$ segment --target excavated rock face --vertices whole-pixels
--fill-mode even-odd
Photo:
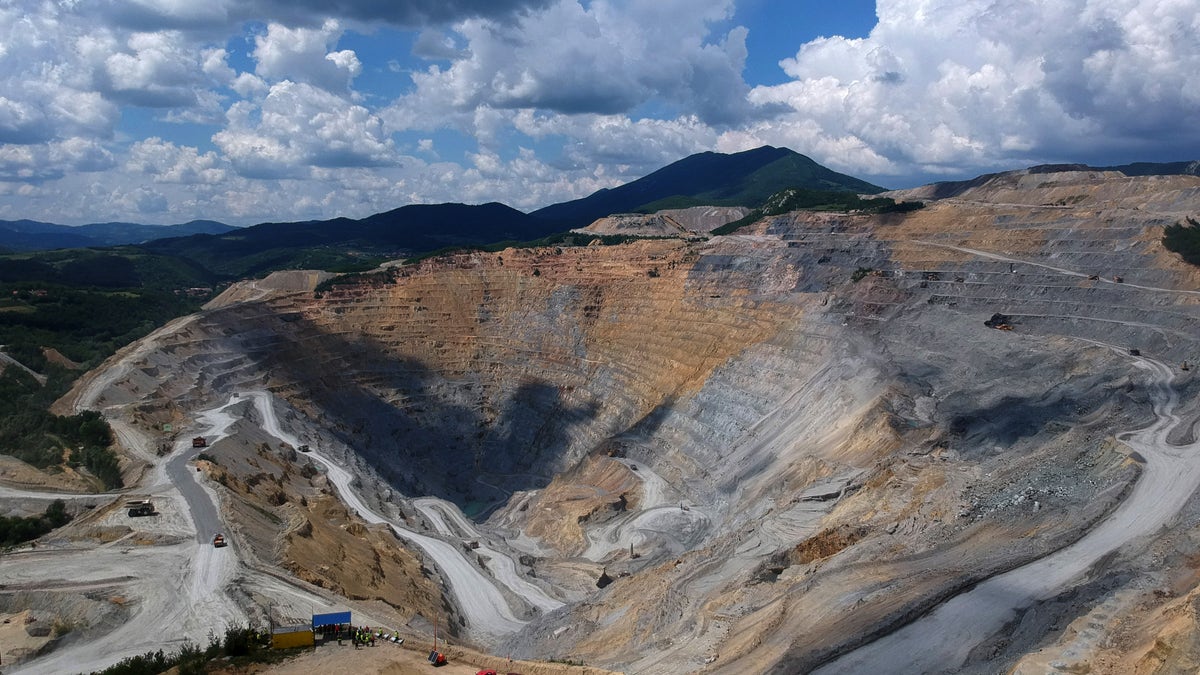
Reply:
[[[744,207],[725,207],[704,206],[691,208],[663,210],[652,214],[616,214],[598,219],[585,228],[576,231],[602,235],[618,235],[652,237],[670,237],[700,233],[707,233],[726,224],[746,216],[751,210]]]
[[[265,387],[288,401],[316,445],[348,449],[399,495],[445,497],[511,540],[536,541],[521,565],[557,587],[572,604],[532,623],[502,648],[515,656],[572,658],[641,673],[806,671],[914,619],[952,594],[1074,542],[1126,498],[1142,469],[1114,433],[1144,426],[1154,418],[1150,371],[1127,354],[1131,346],[1166,365],[1197,358],[1198,274],[1159,246],[1162,227],[1200,209],[1200,180],[1190,177],[1136,179],[1074,172],[1007,176],[969,188],[915,213],[880,216],[798,213],[763,219],[748,232],[703,242],[659,240],[604,246],[459,254],[397,268],[322,293],[281,291],[208,310],[145,356],[143,367],[110,385],[106,400],[167,399],[186,411],[245,387]],[[989,643],[973,651],[965,668],[998,673],[1028,653],[1054,646],[1081,608],[1112,602],[1106,617],[1148,602],[1163,618],[1122,634],[1122,657],[1141,663],[1180,664],[1197,651],[1189,605],[1196,575],[1172,576],[1162,598],[1133,592],[1147,566],[1140,543],[1104,560],[1072,602],[1045,601],[1045,630],[1023,641]],[[1178,414],[1196,416],[1191,372],[1177,376]],[[1200,555],[1200,544],[1179,536],[1169,556]],[[1158,631],[1165,632],[1152,654],[1133,656]],[[1181,521],[1200,521],[1200,506],[1187,504]],[[1010,330],[984,324],[999,312]]]
[[[231,306],[201,317],[194,330],[206,332],[201,353],[211,341],[219,354],[194,356],[233,369],[216,376],[232,384],[239,378],[259,379],[325,423],[327,431],[371,461],[380,473],[406,494],[444,496],[470,509],[502,501],[512,491],[540,487],[618,433],[667,412],[675,399],[690,399],[716,369],[802,312],[803,302],[768,299],[751,306],[730,305],[710,296],[712,280],[691,280],[699,249],[673,240],[625,246],[472,254],[394,271],[379,285],[338,287],[319,298],[288,296],[280,300]],[[214,368],[203,366],[198,377],[204,379]]]
[[[750,209],[743,207],[725,207],[701,206],[681,209],[671,209],[660,211],[659,214],[669,217],[690,232],[709,232],[726,224],[742,218],[750,213]]]
[[[617,235],[655,237],[673,237],[683,235],[686,231],[682,225],[671,217],[661,214],[616,214],[596,220],[588,226],[574,231],[604,235]]]

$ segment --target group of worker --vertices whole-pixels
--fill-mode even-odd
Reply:
[[[372,630],[369,626],[357,626],[335,624],[321,627],[322,638],[327,639],[331,637],[337,640],[338,644],[342,644],[342,639],[351,639],[355,647],[366,646],[374,646],[377,640],[386,641],[401,645],[404,641],[395,630],[390,633],[381,629]]]
[[[346,636],[350,635],[352,627],[348,625],[336,624],[328,624],[314,628],[315,631],[323,640],[336,639],[340,645],[342,640]]]
[[[377,640],[398,644],[402,644],[404,641],[397,632],[388,633],[380,629],[373,630],[367,626],[355,628],[353,636],[355,647],[364,646],[375,646]]]
[[[353,631],[353,643],[356,648],[363,646],[375,646],[375,636],[371,631],[369,627],[356,627]]]
[[[388,633],[382,630],[376,630],[372,635],[368,629],[367,634],[371,645],[374,645],[376,639],[397,644],[402,644],[404,641],[397,632]]]

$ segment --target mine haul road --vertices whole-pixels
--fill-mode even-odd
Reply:
[[[213,496],[197,480],[186,464],[199,452],[181,440],[164,467],[171,484],[151,488],[157,499],[170,498],[169,490],[177,491],[184,501],[194,540],[165,546],[136,546],[122,540],[91,549],[45,550],[8,558],[0,572],[2,583],[21,583],[24,588],[51,590],[68,580],[76,583],[124,576],[118,586],[121,594],[135,600],[131,617],[110,632],[67,645],[44,656],[18,665],[12,672],[29,673],[85,672],[106,667],[125,658],[151,651],[176,648],[188,641],[204,645],[210,633],[221,633],[227,625],[247,622],[247,616],[224,591],[237,572],[240,563],[233,547],[218,550],[211,545],[212,535],[222,529]],[[217,412],[201,417],[202,434],[214,437],[223,434],[231,419]]]
[[[489,546],[482,535],[456,505],[441,499],[427,497],[414,500],[413,504],[434,526],[438,533],[450,537],[460,538],[463,542],[474,541],[479,545],[471,550],[484,559],[489,570],[499,582],[540,610],[546,612],[562,607],[564,603],[550,596],[542,589],[518,574],[516,566],[511,557]],[[446,518],[455,523],[453,528],[447,523]]]
[[[203,485],[190,464],[201,451],[183,439],[167,459],[159,458],[138,492],[151,494],[157,503],[182,502],[178,519],[159,534],[191,540],[157,546],[137,546],[124,539],[91,549],[39,550],[8,555],[0,566],[0,583],[25,590],[63,590],[101,585],[131,599],[132,614],[109,633],[80,636],[47,655],[18,665],[12,672],[41,673],[83,672],[103,668],[127,657],[161,649],[169,651],[189,642],[204,645],[211,633],[220,633],[226,626],[246,622],[247,616],[225,591],[235,578],[249,580],[279,600],[302,606],[330,606],[329,600],[271,575],[248,569],[241,561],[235,538],[229,538],[230,546],[218,549],[211,545],[214,534],[227,532],[216,504],[216,495]],[[564,604],[521,575],[509,555],[483,544],[476,550],[493,576],[484,573],[462,545],[460,534],[480,540],[479,532],[453,504],[428,498],[420,506],[449,540],[408,530],[367,507],[352,487],[355,475],[315,450],[307,455],[321,464],[344,502],[368,522],[387,524],[398,536],[420,547],[443,573],[474,637],[495,641],[527,624],[511,609],[509,597],[546,613]],[[196,433],[216,442],[228,435],[236,419],[231,409],[251,398],[266,434],[297,447],[299,440],[281,428],[267,391],[253,391],[197,415]],[[112,500],[113,495],[80,495],[27,491],[4,487],[0,497],[31,499],[63,498]],[[99,386],[78,401],[79,406],[97,405]],[[122,434],[122,441],[152,442],[143,434]],[[148,448],[132,448],[138,456],[154,456]],[[456,535],[444,519],[454,522]],[[496,585],[511,591],[507,597]]]
[[[965,663],[972,649],[999,631],[1023,609],[1082,580],[1088,568],[1110,552],[1153,533],[1173,518],[1200,485],[1200,439],[1186,445],[1170,445],[1167,440],[1171,430],[1183,422],[1175,414],[1179,396],[1172,386],[1174,371],[1163,363],[1144,357],[1130,357],[1148,376],[1156,421],[1148,427],[1119,434],[1117,438],[1146,460],[1143,472],[1128,497],[1113,513],[1077,542],[1041,559],[992,578],[947,601],[928,614],[906,626],[837,659],[814,672],[820,675],[896,672],[917,673],[953,671]]]
[[[225,591],[236,577],[274,598],[277,607],[288,607],[291,614],[299,616],[311,608],[332,606],[330,600],[276,575],[250,569],[243,564],[234,538],[228,547],[217,549],[212,544],[213,534],[226,531],[216,506],[216,495],[202,485],[188,463],[200,452],[186,440],[176,443],[175,451],[166,459],[158,458],[145,447],[129,448],[136,454],[156,459],[152,474],[143,476],[143,482],[159,481],[138,490],[172,513],[139,520],[138,525],[178,543],[145,546],[132,544],[127,537],[90,549],[40,549],[6,556],[0,565],[0,583],[23,590],[78,591],[93,585],[129,599],[130,616],[109,632],[69,636],[62,647],[42,657],[19,664],[8,673],[52,674],[98,670],[131,656],[161,649],[169,652],[188,642],[201,645],[230,625],[247,623],[248,616]],[[225,436],[235,419],[226,410],[234,401],[199,415],[197,433],[215,441]],[[87,495],[50,494],[3,488],[0,497],[96,499],[112,500],[113,494]],[[129,429],[120,435],[123,442],[151,443],[149,437]],[[115,508],[112,517],[123,523],[124,509]]]
[[[372,524],[386,524],[400,537],[416,545],[430,557],[446,578],[453,596],[468,622],[467,629],[473,636],[486,642],[497,640],[521,629],[527,622],[517,617],[497,583],[506,586],[513,595],[543,610],[554,609],[562,604],[531,583],[516,574],[515,565],[508,556],[490,548],[484,552],[495,578],[487,576],[469,559],[460,543],[454,543],[405,528],[368,507],[352,487],[355,475],[316,449],[307,454],[323,466],[330,481],[336,486],[340,498],[365,521]],[[301,444],[299,439],[282,428],[271,404],[271,395],[264,391],[243,392],[242,398],[252,398],[262,420],[263,431],[295,448]],[[456,514],[458,510],[443,502],[439,516],[429,519],[439,524],[434,527],[449,529],[440,514]],[[457,525],[474,530],[463,518]]]

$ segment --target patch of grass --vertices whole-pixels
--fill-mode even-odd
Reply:
[[[756,209],[740,219],[736,220],[714,229],[709,233],[714,236],[718,236],[731,234],[744,227],[753,223],[763,217],[762,211]]]
[[[52,637],[60,637],[69,633],[75,629],[75,625],[72,621],[60,618],[56,618],[53,623],[52,628]]]
[[[727,235],[762,218],[799,210],[843,212],[886,213],[902,213],[914,211],[924,207],[922,202],[897,202],[893,199],[880,197],[870,197],[864,198],[853,192],[828,191],[791,188],[774,194],[759,207],[741,219],[734,221],[712,231],[712,235]]]

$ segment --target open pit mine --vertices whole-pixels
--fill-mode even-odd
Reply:
[[[130,655],[196,641],[230,623],[303,624],[313,613],[352,610],[360,623],[390,628],[427,648],[430,637],[504,658],[583,662],[591,673],[1182,673],[1200,669],[1200,450],[1196,363],[1200,358],[1200,271],[1161,246],[1163,228],[1200,213],[1200,178],[1128,177],[1119,173],[1021,171],[893,195],[927,203],[920,211],[876,215],[800,212],[771,216],[726,237],[691,231],[621,244],[456,253],[319,286],[329,275],[294,271],[236,285],[197,314],[170,323],[84,376],[57,409],[103,411],[119,437],[130,495],[53,495],[97,505],[36,548],[6,555],[0,568],[2,609],[73,621],[73,630],[16,667],[16,672],[49,673],[97,669]],[[134,494],[155,504],[156,516],[130,517]]]

